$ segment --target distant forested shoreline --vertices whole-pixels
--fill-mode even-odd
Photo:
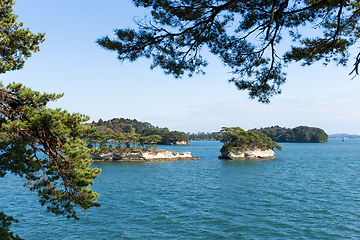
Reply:
[[[87,123],[84,125],[92,127],[97,127],[99,132],[103,135],[103,138],[111,139],[116,134],[122,133],[129,135],[137,135],[142,137],[159,136],[160,141],[156,144],[163,145],[172,145],[188,143],[191,140],[209,140],[213,141],[219,139],[220,132],[201,132],[195,133],[176,131],[171,131],[166,127],[159,127],[147,122],[142,122],[135,119],[113,118],[113,119],[105,121],[101,119],[97,122]],[[279,142],[308,143],[318,143],[327,142],[329,138],[360,138],[360,135],[340,134],[335,134],[328,136],[324,130],[316,127],[300,126],[292,128],[281,127],[277,125],[275,126],[267,127],[258,129],[256,128],[249,130],[258,133],[262,133],[269,137],[274,141]]]
[[[257,128],[249,130],[258,133],[262,133],[269,137],[276,142],[282,142],[305,143],[318,143],[327,142],[329,137],[325,132],[325,131],[319,128],[313,127],[304,126],[300,126],[293,128],[288,128],[277,126],[267,127],[258,129]],[[200,132],[196,134],[188,132],[189,140],[218,140],[219,136],[219,132],[213,132],[209,133]]]
[[[327,142],[329,137],[324,130],[316,127],[300,126],[293,128],[288,128],[277,126],[268,127],[257,129],[250,130],[258,133],[262,133],[268,136],[274,141],[278,142],[301,143],[322,143]]]
[[[104,121],[100,118],[98,122],[86,123],[85,125],[90,127],[94,127],[98,128],[98,132],[104,137],[101,137],[108,140],[113,138],[115,134],[120,134],[122,133],[133,137],[137,135],[139,137],[160,136],[160,141],[156,144],[162,145],[166,145],[187,144],[189,141],[188,135],[186,133],[178,131],[170,131],[167,127],[161,128],[157,126],[154,126],[150,123],[146,122],[142,122],[135,119],[113,118],[114,119]]]
[[[219,132],[209,132],[205,133],[205,132],[192,133],[188,132],[187,134],[189,138],[189,140],[218,140],[219,134]]]

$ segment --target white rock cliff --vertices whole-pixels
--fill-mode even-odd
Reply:
[[[222,156],[219,158],[226,159],[230,159],[234,160],[239,159],[273,159],[275,154],[275,151],[271,149],[264,149],[244,150],[237,150],[231,149],[233,150],[225,151],[221,151]]]
[[[125,162],[130,161],[157,161],[178,160],[184,160],[199,159],[192,156],[190,152],[182,152],[182,153],[170,151],[160,150],[156,150],[143,152],[138,150],[131,150],[133,151],[121,152],[116,151],[112,152],[103,152],[91,154],[90,157],[95,161],[121,161]]]

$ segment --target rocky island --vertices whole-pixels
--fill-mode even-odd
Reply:
[[[275,151],[271,149],[252,149],[254,150],[249,149],[249,150],[234,149],[232,150],[225,150],[221,151],[221,159],[230,159],[234,160],[239,159],[271,159],[275,158]]]
[[[275,158],[275,151],[272,149],[275,148],[281,151],[281,147],[275,142],[265,135],[261,133],[255,133],[251,131],[245,131],[238,127],[223,127],[218,138],[224,144],[220,151],[221,153],[220,159],[240,160],[249,159],[271,159]]]
[[[88,134],[82,137],[87,143],[87,147],[91,150],[92,154],[89,156],[95,161],[117,161],[121,162],[142,161],[158,161],[199,159],[192,156],[190,152],[177,152],[162,150],[157,150],[157,145],[189,145],[189,139],[186,133],[177,131],[171,131],[167,128],[162,128],[156,127],[146,122],[140,122],[135,119],[133,120],[121,118],[115,118],[111,120],[105,121],[101,119],[97,122],[88,123],[84,124],[90,128],[90,129]]]
[[[200,158],[193,157],[190,152],[181,152],[183,153],[178,152],[162,150],[148,150],[144,151],[140,150],[130,150],[126,151],[110,151],[94,153],[89,156],[95,161],[105,161],[128,162],[136,162],[157,161],[161,161],[182,160],[189,160],[198,159]]]

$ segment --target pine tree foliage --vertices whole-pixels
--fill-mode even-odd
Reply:
[[[46,205],[48,210],[57,214],[64,214],[68,217],[78,219],[73,208],[76,204],[84,209],[99,205],[95,202],[99,195],[87,187],[93,184],[92,179],[96,178],[99,173],[99,169],[89,168],[92,161],[89,157],[89,153],[84,142],[79,139],[81,135],[90,133],[91,129],[80,124],[90,118],[79,114],[71,114],[64,110],[46,108],[46,104],[50,101],[54,101],[62,97],[62,94],[41,94],[19,84],[11,84],[0,89],[0,162],[0,177],[4,176],[9,172],[26,177],[28,187],[33,191],[37,191],[42,205]]]
[[[0,93],[0,177],[4,177],[9,172],[26,178],[26,185],[30,190],[38,193],[41,205],[46,206],[48,211],[58,214],[62,214],[70,218],[78,219],[74,207],[78,206],[85,210],[100,205],[96,202],[99,195],[89,188],[100,172],[98,168],[90,168],[92,160],[89,156],[89,149],[85,147],[85,142],[80,140],[80,136],[91,133],[92,129],[81,124],[90,118],[80,114],[71,114],[64,110],[46,108],[47,103],[61,98],[63,94],[41,94],[19,84],[10,84],[6,88],[2,87]]]
[[[25,87],[21,84],[14,83],[5,87],[0,83],[0,178],[10,173],[24,177],[26,186],[32,191],[37,192],[41,205],[46,206],[48,211],[57,214],[61,214],[71,218],[78,219],[75,209],[77,207],[87,210],[91,207],[98,206],[97,199],[100,195],[89,188],[100,172],[98,168],[89,168],[92,162],[88,149],[79,137],[85,134],[90,134],[92,130],[82,124],[88,117],[77,113],[72,114],[60,109],[50,109],[46,107],[47,103],[61,98],[64,94],[54,94],[40,93]],[[22,68],[26,59],[34,52],[39,50],[39,45],[44,39],[44,34],[33,34],[27,29],[22,28],[23,24],[16,22],[17,16],[12,13],[14,2],[9,0],[0,0],[0,73]],[[18,221],[0,211],[0,239],[21,239],[10,231],[10,224]]]
[[[222,147],[221,151],[238,150],[261,149],[275,149],[282,150],[282,147],[278,143],[274,141],[269,137],[262,133],[256,133],[252,131],[246,131],[239,127],[222,127],[217,138],[220,142],[224,143],[223,147]]]
[[[100,132],[104,133],[103,137],[96,136],[99,134],[97,133],[91,135],[93,136],[89,136],[92,140],[99,139],[106,141],[114,138],[113,133],[124,133],[123,137],[127,138],[126,135],[131,134],[129,135],[139,134],[142,136],[151,136],[156,135],[161,136],[160,144],[175,144],[183,141],[188,142],[189,138],[187,134],[183,132],[175,131],[171,131],[166,127],[162,128],[156,127],[151,124],[147,122],[142,122],[135,119],[115,118],[110,120],[104,121],[100,118],[98,122],[88,123],[84,125],[94,127],[96,126]]]
[[[16,23],[17,15],[12,13],[13,9],[14,1],[10,0],[1,0],[0,3],[0,73],[4,73],[10,70],[17,70],[22,68],[27,58],[30,57],[32,52],[36,52],[40,50],[39,45],[41,43],[44,41],[44,34],[34,34],[28,29],[22,28],[24,23]]]
[[[251,0],[247,1],[237,0],[132,0],[136,6],[149,9],[151,14],[143,19],[136,22],[139,29],[119,29],[115,30],[116,39],[111,39],[107,36],[97,40],[98,44],[108,50],[117,52],[119,61],[129,60],[134,61],[141,57],[151,58],[153,62],[150,68],[159,67],[164,69],[165,73],[180,77],[187,72],[191,76],[195,73],[203,73],[203,68],[208,64],[203,57],[201,50],[205,47],[213,54],[219,57],[224,64],[232,69],[233,77],[229,81],[234,83],[239,90],[248,90],[250,98],[256,98],[262,102],[268,102],[271,96],[281,93],[280,87],[287,80],[282,68],[292,61],[301,61],[303,65],[308,65],[321,60],[326,64],[333,61],[340,65],[346,65],[349,57],[348,49],[358,41],[360,34],[360,2],[352,0],[299,0],[295,1],[285,0]],[[294,44],[282,53],[278,50],[279,45],[284,44],[283,37],[289,34]],[[353,69],[350,74],[359,75],[360,52],[356,58]],[[310,28],[314,30],[314,34],[306,34]]]

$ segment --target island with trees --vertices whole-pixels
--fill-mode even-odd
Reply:
[[[178,160],[184,160],[199,159],[192,156],[190,152],[178,152],[162,150],[157,150],[157,145],[165,138],[168,143],[173,145],[180,141],[184,135],[183,133],[175,131],[171,132],[166,128],[161,129],[157,127],[153,127],[151,124],[123,118],[118,118],[107,121],[100,120],[98,123],[85,124],[95,131],[82,137],[87,143],[87,147],[92,150],[92,154],[89,156],[95,161],[118,161],[122,162],[139,161],[155,161]],[[156,134],[149,135],[154,132]],[[162,134],[162,136],[157,134],[156,133]],[[141,134],[135,132],[137,132],[143,133]]]
[[[183,132],[177,131],[170,131],[167,127],[162,128],[156,127],[151,124],[147,122],[141,122],[135,119],[114,118],[106,121],[101,120],[100,118],[98,122],[86,123],[85,125],[93,128],[97,128],[102,139],[106,141],[111,139],[118,138],[119,134],[136,137],[144,137],[156,135],[160,137],[156,143],[159,145],[189,145],[189,138],[187,134]]]
[[[349,58],[348,49],[357,43],[359,36],[360,4],[349,1],[258,1],[252,0],[245,2],[235,0],[213,1],[160,1],[136,0],[136,6],[151,9],[149,20],[138,21],[139,31],[127,28],[115,30],[117,39],[110,39],[107,35],[96,42],[107,50],[115,51],[119,54],[118,59],[134,61],[141,57],[152,58],[151,68],[160,67],[168,74],[178,77],[188,74],[203,73],[203,68],[209,64],[203,57],[201,50],[206,48],[232,70],[233,76],[230,80],[240,90],[248,90],[250,98],[255,98],[262,102],[269,102],[269,98],[281,92],[281,86],[286,80],[283,68],[293,61],[301,61],[303,65],[310,65],[321,60],[326,64],[332,61],[345,67]],[[80,114],[71,114],[64,110],[47,108],[47,103],[61,99],[62,94],[49,94],[36,92],[20,84],[10,84],[5,87],[0,86],[0,133],[0,178],[12,173],[24,178],[30,190],[37,192],[41,205],[46,207],[50,212],[78,220],[76,210],[80,208],[85,210],[99,206],[97,202],[99,194],[90,189],[94,179],[100,174],[100,169],[90,167],[92,162],[89,153],[95,149],[86,148],[83,136],[90,136],[93,130],[81,124],[90,118]],[[1,41],[0,74],[23,68],[26,59],[39,50],[45,34],[41,33],[35,34],[18,22],[13,10],[14,0],[2,0],[0,7],[0,23]],[[251,150],[272,151],[279,146],[260,131],[245,131],[240,128],[223,128],[218,139],[225,144],[222,149],[223,153],[234,151],[242,152]],[[278,127],[278,141],[291,142],[327,142],[327,134],[320,129],[301,126],[290,130]],[[1,239],[21,239],[10,230],[11,223],[17,220],[0,211],[0,227]],[[286,30],[294,42],[281,54],[276,51],[279,45],[284,43],[282,36]],[[144,137],[157,135],[168,144],[175,143],[169,136],[168,140],[155,128]],[[355,76],[359,75],[360,52],[354,59],[353,67],[350,73]],[[133,131],[135,127],[131,125],[116,133],[142,134]],[[311,28],[315,30],[303,35],[298,32],[298,27]],[[138,144],[151,145],[159,138],[153,137]],[[136,141],[125,143],[126,148]],[[104,142],[100,143],[104,149]]]
[[[279,145],[264,134],[260,133],[256,133],[252,131],[246,131],[239,127],[223,127],[219,134],[218,139],[224,144],[220,151],[221,153],[220,159],[242,160],[247,159],[273,159],[275,154],[274,147],[278,150],[282,150],[281,146]]]
[[[302,143],[324,143],[328,141],[328,136],[325,131],[319,128],[313,127],[304,126],[300,126],[293,128],[288,128],[276,126],[271,126],[273,127],[269,127],[257,129],[250,130],[256,133],[262,133],[269,137],[273,140],[277,142]]]

